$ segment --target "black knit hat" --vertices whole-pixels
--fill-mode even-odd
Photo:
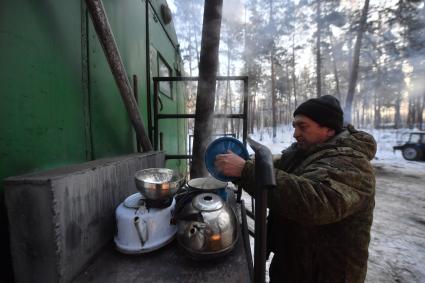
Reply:
[[[293,116],[299,115],[303,115],[308,117],[320,125],[333,129],[337,132],[340,132],[343,126],[343,111],[340,104],[339,100],[333,96],[329,95],[325,95],[317,98],[310,99],[299,105],[297,109],[294,112]]]

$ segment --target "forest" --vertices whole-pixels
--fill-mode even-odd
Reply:
[[[425,75],[425,13],[424,2],[419,0],[331,0],[224,0],[223,5],[220,39],[218,76],[244,75],[249,77],[249,112],[248,131],[252,132],[266,127],[272,129],[275,137],[277,125],[291,123],[293,110],[306,99],[329,94],[338,98],[344,109],[346,121],[360,128],[406,128],[424,130],[425,87],[423,79]],[[168,1],[174,17],[186,76],[196,76],[198,72],[204,3],[200,0],[175,0]],[[242,108],[242,83],[221,81],[217,83],[215,105],[215,113],[239,113]],[[232,120],[215,121],[214,127],[225,133],[240,132],[240,122]],[[197,84],[187,83],[186,89],[188,112],[194,111]]]

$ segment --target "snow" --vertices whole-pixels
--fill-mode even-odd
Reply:
[[[388,130],[362,129],[374,136],[378,146],[376,157],[371,161],[376,171],[376,191],[374,217],[371,234],[371,242],[369,248],[368,272],[366,282],[425,282],[425,162],[408,161],[403,158],[400,151],[393,152],[392,147],[407,139],[408,129]],[[292,136],[292,125],[278,127],[276,138],[272,139],[272,129],[264,129],[251,135],[253,139],[267,146],[273,154],[278,154],[295,140]],[[245,204],[250,208],[250,197],[244,194]],[[250,153],[254,152],[249,148]],[[266,262],[268,267],[270,262]]]

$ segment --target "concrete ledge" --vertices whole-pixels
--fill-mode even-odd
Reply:
[[[102,249],[111,241],[114,234],[114,209],[127,196],[136,191],[133,176],[136,171],[144,168],[157,167],[163,167],[165,163],[165,155],[161,152],[151,152],[144,154],[137,154],[107,159],[98,160],[76,165],[20,176],[5,179],[5,196],[8,215],[12,257],[16,282],[71,282]]]

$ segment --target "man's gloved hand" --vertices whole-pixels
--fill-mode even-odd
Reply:
[[[224,175],[230,177],[241,177],[241,174],[243,169],[246,162],[244,159],[232,152],[232,151],[228,150],[228,153],[224,154],[220,154],[216,156],[215,165],[220,172]]]

